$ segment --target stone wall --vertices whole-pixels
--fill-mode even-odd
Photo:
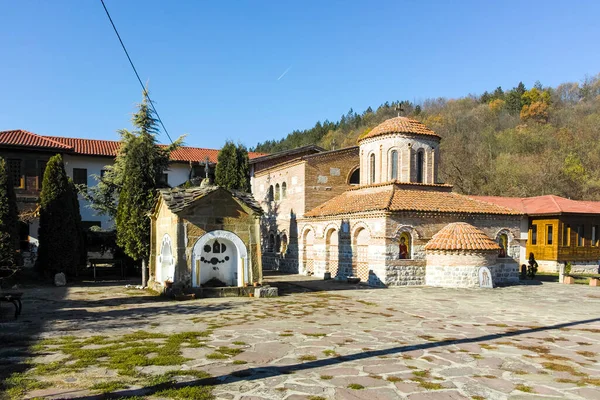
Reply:
[[[386,261],[385,286],[400,286],[425,285],[426,262],[422,260],[390,260]]]
[[[348,183],[351,174],[359,165],[359,147],[348,148],[305,157],[306,166],[305,173],[305,199],[306,211],[310,210],[353,187]]]
[[[496,252],[466,252],[444,251],[427,251],[427,263],[425,277],[425,284],[429,286],[452,287],[479,287],[479,277],[478,273],[480,267],[486,267],[490,268],[495,265],[497,258]]]

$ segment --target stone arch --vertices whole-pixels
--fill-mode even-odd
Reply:
[[[325,272],[330,272],[333,277],[337,276],[338,270],[339,248],[339,236],[340,228],[333,224],[331,224],[326,227],[325,232],[325,242],[326,250],[325,259],[326,263],[325,268]]]
[[[496,243],[501,247],[501,249],[498,256],[502,258],[506,257],[510,257],[510,248],[514,243],[515,237],[511,230],[507,228],[502,228],[496,232],[495,239]]]
[[[352,169],[351,169],[347,176],[346,183],[352,185],[356,185],[360,184],[360,166],[356,166]]]
[[[407,225],[400,225],[396,230],[393,237],[398,244],[398,259],[414,259],[414,240],[420,238],[420,235],[417,230],[413,226]],[[402,246],[406,246],[405,248]]]
[[[278,182],[275,186],[274,193],[274,199],[275,201],[279,201],[281,197],[280,186]]]
[[[354,223],[351,228],[350,230],[350,234],[352,238],[354,238],[357,230],[361,228],[362,228],[366,229],[369,233],[370,236],[372,236],[372,233],[370,228],[368,224],[362,221],[357,221],[359,222]]]
[[[283,182],[281,186],[281,199],[286,199],[287,197],[287,183],[285,182]]]
[[[213,278],[217,278],[227,284],[242,286],[246,283],[251,283],[251,278],[250,274],[251,268],[250,261],[246,247],[243,241],[233,232],[222,230],[215,230],[206,233],[197,240],[193,247],[192,254],[192,286],[197,287],[209,280]],[[219,248],[218,257],[215,253],[209,260],[207,255],[212,253],[215,248]]]
[[[303,228],[302,239],[302,265],[305,272],[310,274],[314,273],[314,243],[316,236],[316,232],[311,226]]]
[[[351,243],[352,249],[352,271],[354,276],[358,276],[363,282],[367,282],[369,277],[369,262],[368,251],[371,233],[366,224],[361,224],[353,230]]]
[[[281,247],[280,250],[281,254],[285,254],[287,251],[287,249],[289,242],[287,231],[283,230],[279,232],[280,243]]]
[[[157,258],[156,269],[156,281],[164,284],[164,281],[170,280],[168,281],[174,282],[175,259],[173,249],[173,245],[172,240],[169,234],[164,234],[161,243],[160,248],[160,252]]]

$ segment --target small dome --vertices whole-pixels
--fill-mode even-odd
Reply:
[[[479,229],[467,223],[461,222],[449,224],[435,234],[425,247],[425,250],[463,250],[486,251],[496,251],[500,250],[499,245]]]
[[[366,139],[395,133],[413,134],[420,135],[433,136],[439,139],[439,136],[433,131],[420,122],[415,120],[404,117],[396,117],[385,121],[374,128],[359,140],[359,142]]]

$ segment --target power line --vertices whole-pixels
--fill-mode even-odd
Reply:
[[[128,52],[113,21],[105,4],[104,0],[100,0],[106,13],[108,18],[121,45],[135,74],[139,83],[144,91],[146,91],[146,88],[142,81]],[[148,92],[146,92],[150,105],[158,120],[169,140],[173,143],[173,142],[154,105],[154,103],[151,99]]]

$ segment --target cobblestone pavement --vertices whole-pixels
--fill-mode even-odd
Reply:
[[[212,383],[214,396],[219,399],[434,399],[524,399],[545,398],[600,399],[600,288],[550,283],[514,286],[490,290],[413,287],[382,289],[359,288],[340,283],[329,283],[293,275],[281,288],[288,294],[272,299],[239,298],[205,299],[177,302],[156,299],[119,285],[32,289],[26,290],[23,314],[17,322],[8,321],[8,310],[3,306],[1,332],[16,332],[23,337],[38,335],[42,338],[54,339],[70,335],[80,340],[99,336],[119,341],[141,331],[157,334],[155,338],[141,338],[159,343],[174,334],[184,332],[203,332],[202,341],[182,342],[180,350],[184,359],[176,365],[149,365],[134,367],[145,376],[164,374],[175,369],[181,385]],[[118,396],[157,396],[152,386],[139,384],[105,366],[90,365],[83,369],[36,376],[50,387],[34,389],[26,394],[30,397],[61,398],[102,398],[90,385],[100,382],[121,382]],[[59,346],[48,346],[41,352],[32,352],[33,363],[58,365],[71,363]],[[14,354],[15,346],[2,346],[0,361],[25,365],[25,355]],[[213,378],[209,380],[186,375],[182,371],[207,371]],[[101,341],[84,348],[103,347]]]

